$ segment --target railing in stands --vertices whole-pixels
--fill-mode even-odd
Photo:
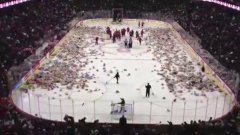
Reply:
[[[14,0],[12,1],[0,4],[0,9],[12,6],[18,4],[23,3],[31,0]]]
[[[213,3],[227,7],[235,10],[240,11],[240,6],[234,5],[229,3],[216,0],[201,0],[205,2],[209,2]]]

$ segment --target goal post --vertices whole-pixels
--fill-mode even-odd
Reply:
[[[112,14],[113,22],[122,22],[123,14],[123,8],[113,8],[112,10]]]

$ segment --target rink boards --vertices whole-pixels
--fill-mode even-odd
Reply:
[[[205,69],[208,73],[208,77],[213,80],[214,80],[217,85],[221,88],[221,90],[225,92],[226,94],[231,96],[233,103],[231,104],[235,104],[235,99],[234,95],[231,90],[215,73],[204,61],[181,37],[172,27],[170,24],[163,22],[151,20],[145,20],[145,21],[154,26],[163,26],[163,28],[169,27],[170,28],[174,31],[175,31],[175,35],[187,46],[184,46],[185,50],[189,53],[189,55],[197,61],[204,65]],[[69,38],[72,34],[75,28],[72,29],[54,48],[43,58],[42,58],[36,66],[28,72],[16,86],[12,94],[12,99],[14,103],[18,100],[15,100],[20,97],[21,93],[18,89],[33,75],[38,72],[38,68],[40,67],[50,59],[52,59],[57,52],[60,46],[64,44]],[[122,113],[114,113],[110,114],[110,113],[116,111],[117,109],[118,111],[121,106],[117,104],[111,106],[111,112],[109,110],[109,113],[113,119],[117,119],[123,115]],[[127,110],[124,114],[126,115],[128,119],[132,119],[132,118],[134,114],[134,107],[131,103],[126,105],[126,110]],[[92,25],[96,25],[94,23],[102,23],[102,19],[93,19],[91,20],[86,20],[82,22],[81,22],[76,26],[83,26],[83,24],[81,23]],[[138,20],[133,19],[125,21],[130,25],[130,24],[134,24],[138,22]],[[88,23],[88,21],[93,22],[95,22],[92,24],[93,23]],[[109,22],[112,19],[108,19]],[[29,115],[33,115],[35,114],[31,114]],[[104,24],[105,23],[101,24],[104,25]],[[17,106],[17,107],[21,108],[18,106]]]

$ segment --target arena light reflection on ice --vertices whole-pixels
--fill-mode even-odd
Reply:
[[[29,1],[31,0],[13,0],[13,1],[0,4],[0,9],[3,8],[7,7],[18,4]]]
[[[240,11],[240,7],[236,5],[231,4],[224,2],[216,0],[203,0],[201,1],[209,2],[221,5],[232,9]]]

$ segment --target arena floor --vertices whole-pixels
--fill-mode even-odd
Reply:
[[[120,105],[115,103],[120,102],[120,98],[124,98],[126,103],[124,115],[128,118],[128,123],[143,123],[148,124],[165,123],[170,120],[175,124],[179,124],[185,121],[189,122],[192,120],[208,120],[210,117],[217,118],[221,117],[231,110],[233,103],[232,96],[218,86],[201,70],[201,64],[193,59],[180,40],[177,36],[170,24],[161,21],[127,19],[119,24],[111,22],[111,19],[92,19],[79,22],[62,40],[56,48],[54,53],[45,60],[32,76],[18,90],[13,92],[13,100],[17,107],[25,112],[41,118],[62,121],[65,114],[75,117],[75,122],[86,116],[86,121],[91,122],[97,119],[101,122],[109,122],[116,123],[123,113],[118,113]],[[106,27],[110,27],[112,31],[129,27],[131,30],[138,31],[144,30],[143,40],[141,46],[134,34],[133,43],[133,49],[124,48],[124,40],[129,38],[128,33],[114,44],[106,33]],[[148,82],[152,86],[150,98],[145,98],[145,86]],[[115,84],[117,79],[113,78],[118,70],[120,77],[119,84]],[[139,20],[145,23],[144,27],[138,27]],[[99,37],[99,45],[95,44],[95,37]]]

